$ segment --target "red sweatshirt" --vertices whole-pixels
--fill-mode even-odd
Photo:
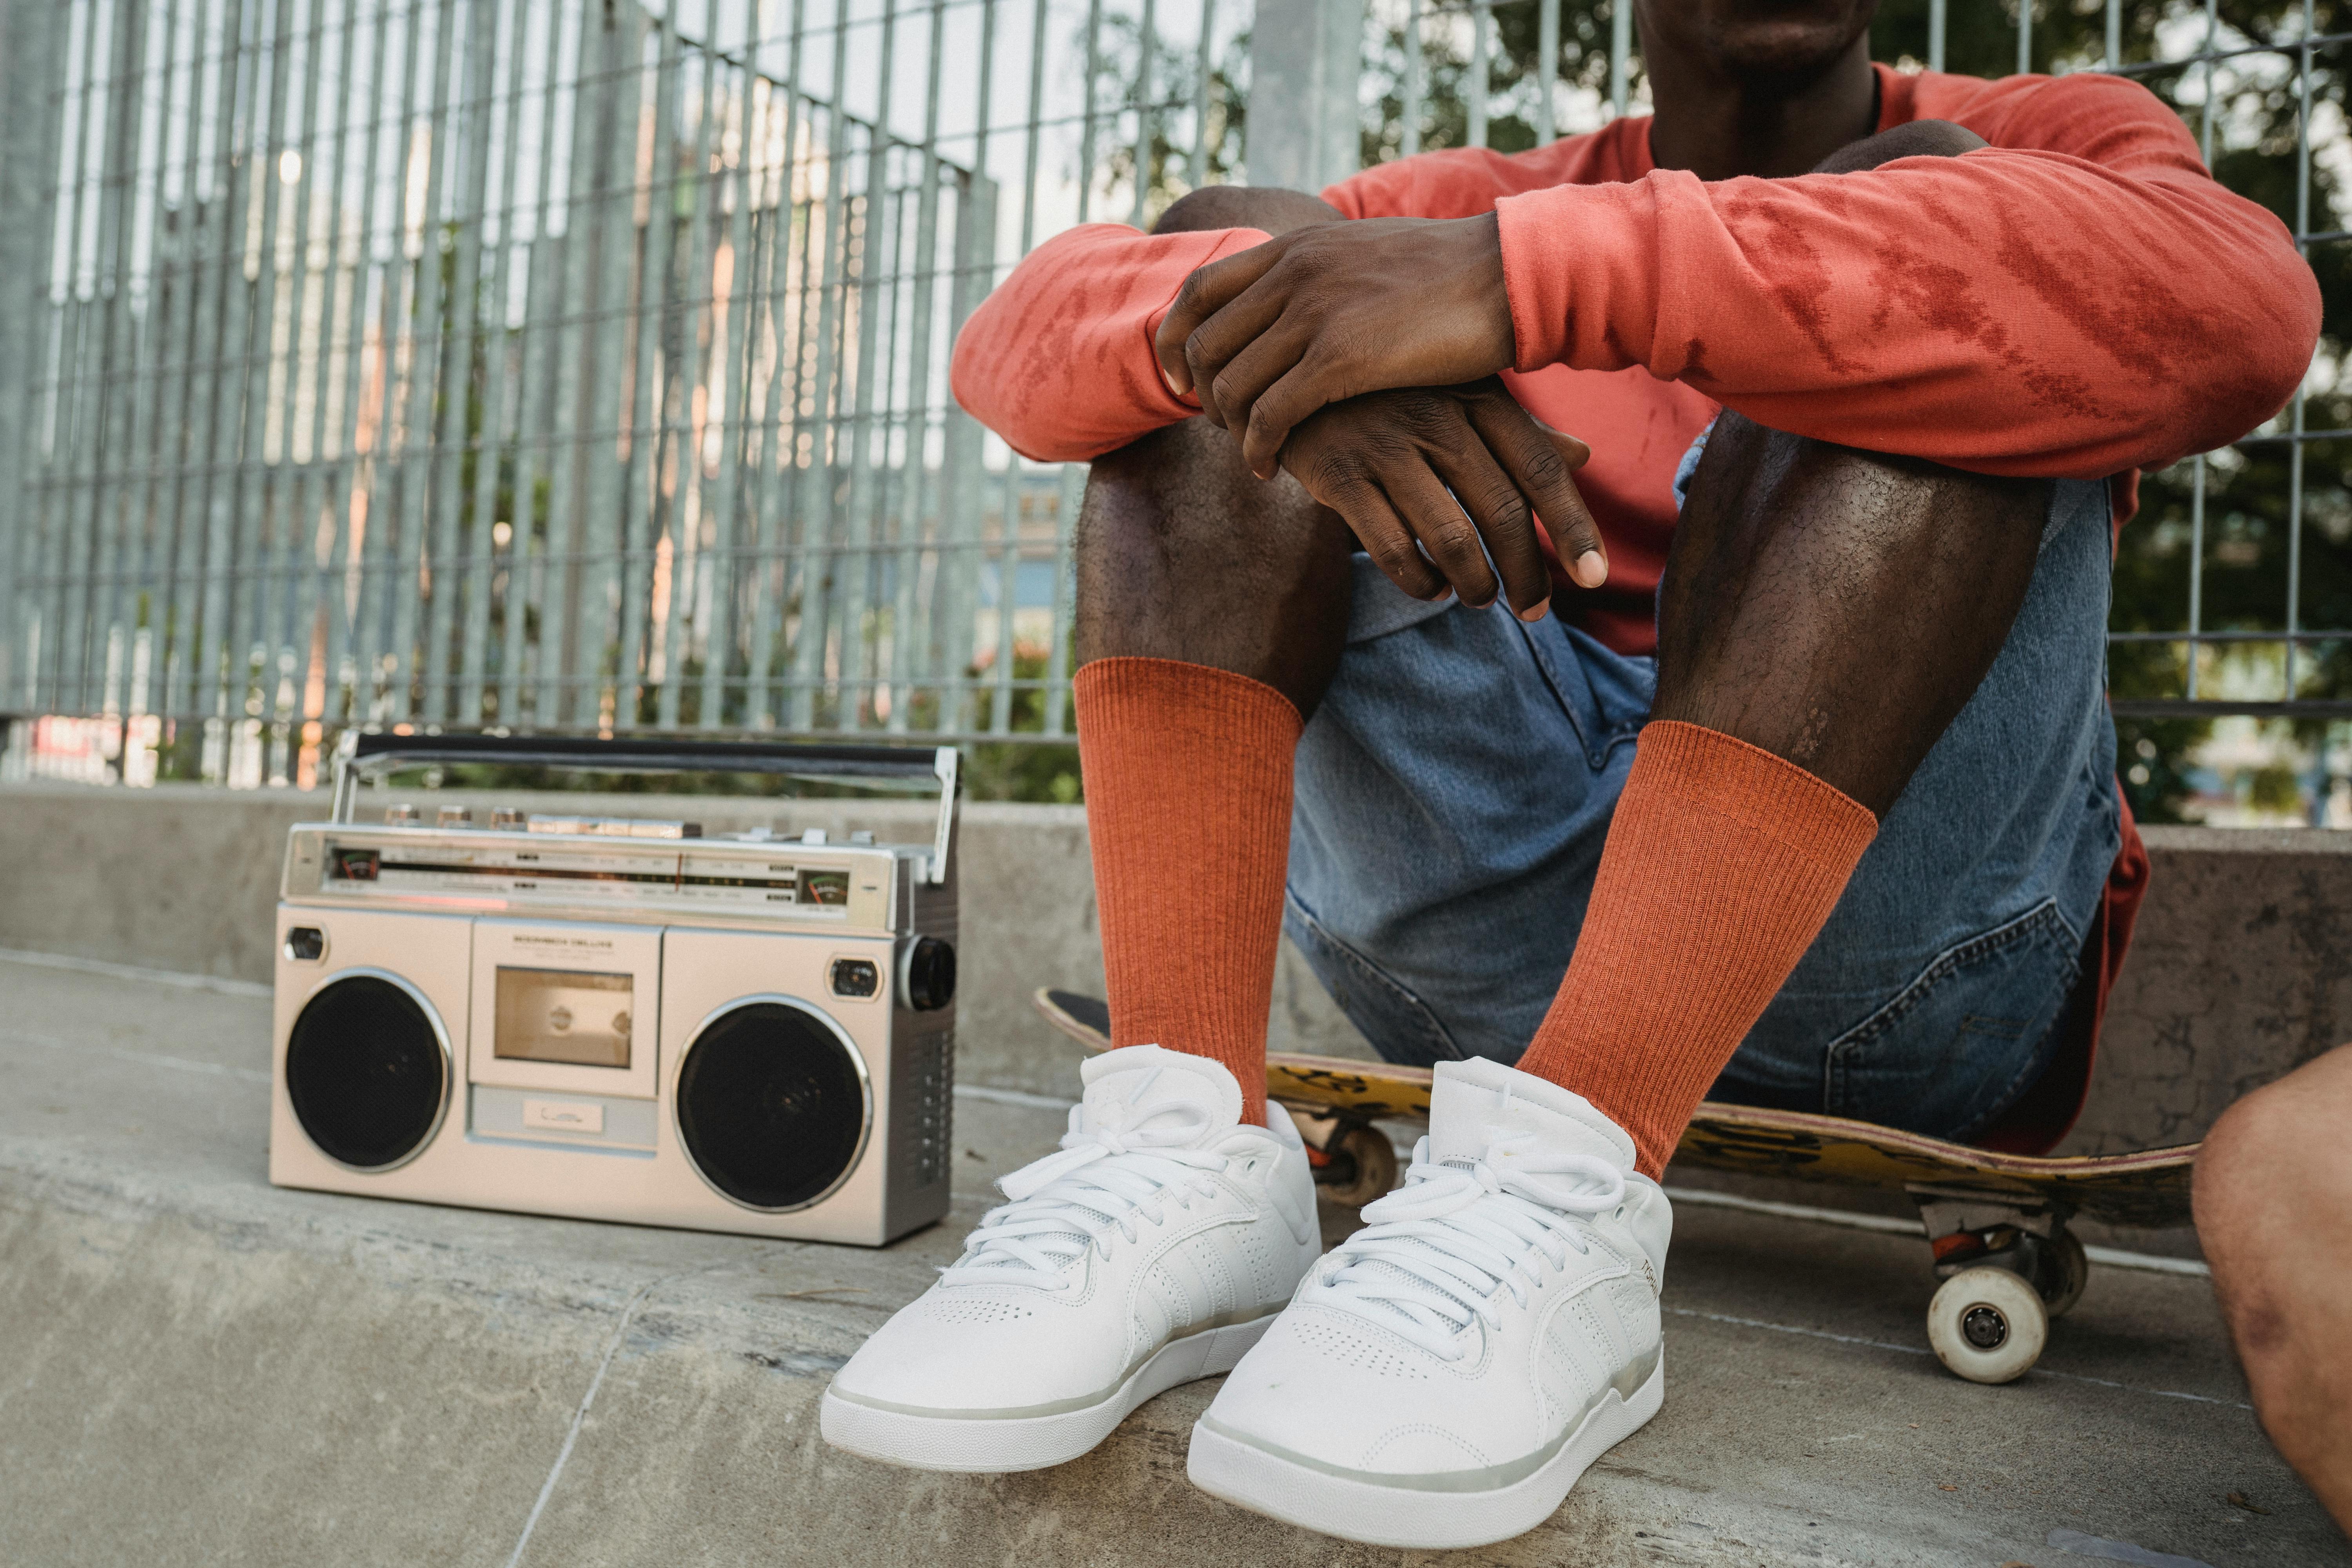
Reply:
[[[1576,589],[1555,559],[1553,610],[1622,653],[1654,651],[1654,595],[1676,514],[1670,484],[1680,456],[1721,405],[1781,430],[1993,474],[2110,479],[2117,525],[2136,508],[2137,471],[2227,444],[2278,411],[2306,370],[2321,321],[2316,282],[2277,218],[2211,181],[2180,121],[2143,88],[2114,76],[1909,77],[1880,66],[1880,131],[1921,118],[1956,121],[1990,144],[1958,158],[1909,158],[1856,174],[1711,183],[1652,165],[1647,119],[1631,119],[1517,156],[1470,149],[1427,154],[1371,168],[1322,193],[1348,217],[1498,216],[1517,359],[1506,379],[1522,405],[1593,448],[1577,482],[1609,546],[1610,581],[1598,592]],[[1145,237],[1126,226],[1094,225],[1066,232],[1032,253],[971,318],[955,345],[951,384],[961,405],[1026,457],[1087,460],[1199,411],[1162,380],[1150,338],[1191,270],[1266,238],[1252,228]],[[2123,845],[2084,956],[2095,984],[2093,1016],[2034,1090],[1979,1142],[2023,1152],[2052,1147],[2080,1111],[2095,1032],[2147,880],[2147,859],[2126,810]]]
[[[1497,210],[1517,349],[1510,389],[1530,412],[1593,448],[1577,482],[1609,546],[1610,582],[1588,595],[1555,566],[1554,610],[1627,654],[1654,651],[1654,593],[1675,518],[1671,477],[1687,444],[1723,405],[1774,428],[1992,474],[2115,479],[2118,521],[2135,507],[2137,471],[2227,443],[2277,412],[2306,369],[2320,323],[2317,288],[2284,225],[2209,178],[2179,119],[2137,84],[2095,73],[1991,80],[1880,68],[1880,130],[1922,118],[1955,121],[1990,144],[1959,158],[1911,158],[1855,174],[1711,183],[1651,165],[1647,119],[1633,118],[1517,156],[1474,149],[1435,153],[1373,167],[1322,193],[1349,217],[1458,217]],[[1199,411],[1166,386],[1150,336],[1191,270],[1267,237],[1253,228],[1147,237],[1118,224],[1066,231],[1027,258],[968,321],[954,350],[951,385],[961,405],[1027,457],[1087,460]]]

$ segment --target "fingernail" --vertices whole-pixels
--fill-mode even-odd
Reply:
[[[1529,608],[1518,613],[1520,620],[1531,623],[1544,618],[1549,612],[1549,597]]]
[[[1608,574],[1606,562],[1598,550],[1588,550],[1578,556],[1570,573],[1580,585],[1588,588],[1597,587],[1605,583]]]

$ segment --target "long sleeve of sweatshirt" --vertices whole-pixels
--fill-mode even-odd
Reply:
[[[2276,411],[2305,370],[2320,320],[2316,284],[2276,217],[2210,180],[2178,118],[2136,84],[2087,73],[2061,79],[1907,77],[1882,68],[1882,129],[1920,118],[1953,119],[1990,143],[1962,157],[1909,159],[1856,174],[1714,183],[1648,167],[1646,121],[1633,121],[1516,157],[1462,151],[1384,164],[1324,193],[1348,216],[1498,215],[1519,372],[1646,369],[1777,429],[2000,474],[2096,478],[2227,443]],[[1150,339],[1190,269],[1263,240],[1255,230],[1147,237],[1108,224],[1073,231],[1031,255],[971,319],[956,348],[953,390],[965,407],[1028,456],[1066,460],[1094,457],[1197,411],[1160,376]]]

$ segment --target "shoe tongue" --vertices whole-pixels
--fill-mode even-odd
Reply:
[[[1550,1148],[1605,1159],[1629,1173],[1635,1167],[1636,1151],[1631,1136],[1580,1096],[1549,1081],[1481,1058],[1440,1064],[1434,1068],[1430,1122],[1431,1156],[1435,1162],[1466,1163],[1480,1157],[1496,1137],[1528,1132],[1538,1134]]]
[[[1236,1079],[1223,1065],[1208,1058],[1147,1045],[1123,1048],[1094,1057],[1083,1064],[1084,1096],[1078,1112],[1079,1124],[1091,1131],[1115,1131],[1133,1129],[1166,1111],[1193,1108],[1204,1120],[1199,1135],[1178,1146],[1199,1147],[1239,1124],[1243,1098]],[[1178,1119],[1170,1116],[1153,1123],[1162,1128]]]

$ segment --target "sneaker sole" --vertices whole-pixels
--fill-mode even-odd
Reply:
[[[1450,1492],[1387,1486],[1315,1469],[1196,1423],[1189,1447],[1188,1477],[1196,1487],[1220,1499],[1282,1521],[1348,1541],[1395,1548],[1446,1551],[1488,1544],[1518,1536],[1551,1517],[1591,1463],[1646,1423],[1663,1405],[1664,1357],[1630,1400],[1610,1391],[1550,1462],[1518,1482],[1485,1492]]]
[[[1049,1468],[1079,1458],[1100,1444],[1132,1411],[1160,1394],[1185,1383],[1228,1373],[1267,1331],[1276,1314],[1188,1336],[1164,1344],[1108,1396],[1093,1405],[1044,1416],[995,1418],[920,1415],[876,1407],[844,1398],[828,1388],[821,1402],[820,1431],[828,1444],[869,1459],[917,1469],[971,1473],[1004,1473]]]

